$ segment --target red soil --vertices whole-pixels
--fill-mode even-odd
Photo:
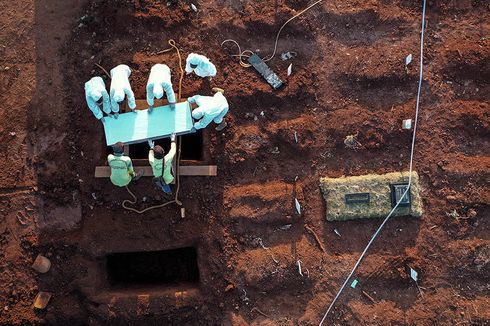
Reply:
[[[316,325],[381,220],[327,222],[318,178],[407,170],[411,133],[400,129],[402,119],[413,118],[418,75],[421,3],[405,1],[326,1],[284,28],[277,52],[294,51],[299,55],[291,61],[272,60],[269,64],[287,84],[281,91],[273,91],[253,69],[242,68],[230,55],[237,52],[230,44],[220,48],[221,41],[231,38],[262,56],[270,55],[276,33],[282,23],[307,5],[308,1],[273,1],[203,0],[195,3],[200,11],[196,14],[185,1],[129,0],[94,1],[0,1],[2,12],[0,35],[0,95],[3,105],[0,121],[1,168],[0,185],[0,323],[7,325],[33,324],[80,325],[135,324],[216,325]],[[490,81],[489,7],[484,1],[428,1],[424,80],[414,165],[421,178],[425,210],[422,218],[395,218],[387,224],[356,273],[359,283],[355,290],[348,287],[329,316],[326,324],[477,325],[490,323],[490,191],[489,108]],[[177,82],[178,61],[174,53],[154,54],[167,47],[167,40],[175,39],[184,56],[193,51],[207,55],[218,67],[218,75],[210,81],[187,75],[183,82],[183,98],[194,94],[211,95],[211,87],[222,87],[229,102],[228,128],[220,134],[210,127],[204,134],[204,164],[217,164],[218,177],[182,177],[180,197],[187,212],[183,220],[176,204],[138,216],[121,208],[121,202],[130,196],[104,179],[94,179],[95,166],[104,165],[107,153],[102,125],[94,119],[84,102],[83,83],[94,75],[104,75],[94,63],[109,69],[123,62],[132,68],[131,82],[137,98],[144,98],[146,82],[151,66],[158,61],[170,65]],[[198,285],[112,287],[107,278],[105,257],[108,253],[171,249],[192,246],[197,247],[200,278]],[[131,186],[140,199],[139,208],[162,202],[162,198],[146,178]],[[38,275],[30,266],[39,252],[52,260],[51,271]],[[39,290],[54,293],[46,310],[33,310],[32,301]],[[345,148],[344,137],[358,133],[359,150]],[[417,269],[423,297],[407,273],[407,265]],[[322,252],[313,236],[305,230],[305,223],[315,231],[327,252]],[[302,203],[302,215],[295,214],[294,197]],[[404,58],[412,52],[414,61],[405,69]],[[286,69],[292,61],[294,74],[287,78]],[[301,260],[304,276],[299,275],[296,261]]]

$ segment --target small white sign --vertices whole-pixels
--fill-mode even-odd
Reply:
[[[192,10],[195,12],[199,11],[198,10],[197,7],[193,4],[191,3],[190,5]]]
[[[299,202],[295,197],[295,206],[298,214],[301,215],[301,207]]]
[[[290,64],[287,69],[287,74],[289,77],[292,73],[292,64]]]
[[[358,283],[358,280],[356,279],[355,278],[351,284],[351,287],[354,288],[355,288]]]
[[[298,132],[294,131],[294,138],[296,143],[298,143],[298,140],[297,133]]]
[[[410,268],[410,275],[413,280],[417,282],[418,275],[417,271],[413,270],[415,269]]]
[[[405,119],[407,120],[403,120],[402,125],[403,129],[410,130],[412,125],[412,120],[410,119]]]
[[[409,54],[405,59],[405,65],[409,65],[412,61],[412,54]]]

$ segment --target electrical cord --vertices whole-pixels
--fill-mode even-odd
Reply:
[[[423,4],[421,29],[420,44],[420,69],[416,102],[416,108],[414,125],[414,129],[412,137],[409,170],[409,179],[407,187],[400,199],[389,213],[382,223],[375,232],[360,256],[356,263],[332,301],[320,322],[319,326],[322,326],[324,321],[352,276],[360,264],[366,253],[375,239],[388,221],[399,205],[401,201],[407,194],[410,190],[412,179],[413,160],[416,137],[417,126],[419,114],[419,108],[423,71],[423,59],[425,23],[426,0],[424,0]]]

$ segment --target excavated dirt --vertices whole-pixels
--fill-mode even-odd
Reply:
[[[308,1],[199,0],[196,13],[187,1],[129,0],[40,0],[16,1],[0,0],[0,97],[3,108],[0,112],[0,213],[0,323],[4,325],[48,324],[53,325],[317,325],[335,294],[381,221],[377,219],[327,223],[318,178],[394,172],[408,169],[411,132],[400,129],[402,119],[413,118],[418,76],[421,3],[417,1],[325,1],[283,29],[277,56],[268,64],[287,84],[276,92],[252,69],[242,68],[233,56],[238,50],[230,43],[220,48],[221,41],[231,38],[263,57],[271,53],[276,33],[282,23],[308,5]],[[420,176],[425,213],[419,218],[394,218],[389,221],[354,276],[359,282],[356,288],[347,287],[325,322],[329,325],[490,325],[490,141],[490,7],[486,1],[428,1],[424,77],[414,165]],[[181,219],[180,207],[172,205],[140,215],[123,210],[120,203],[130,197],[124,188],[115,188],[108,179],[94,179],[95,166],[105,165],[107,152],[102,125],[93,118],[84,101],[83,83],[95,75],[105,76],[95,63],[109,69],[124,62],[132,68],[131,83],[137,98],[143,99],[149,70],[154,63],[165,63],[172,68],[174,84],[178,78],[178,62],[174,52],[158,54],[173,38],[185,56],[193,51],[207,55],[218,67],[218,75],[211,80],[186,75],[181,96],[210,95],[212,87],[222,87],[229,102],[228,129],[217,133],[212,125],[203,134],[203,153],[189,139],[186,150],[190,158],[203,158],[193,164],[217,164],[218,177],[181,177],[180,192],[186,215]],[[139,199],[138,209],[164,200],[145,177],[131,187]],[[39,252],[52,260],[51,271],[38,275],[30,266]],[[40,290],[54,294],[45,310],[35,310],[31,303]],[[358,149],[345,148],[344,138],[356,134]],[[282,62],[280,52],[295,51],[295,58]],[[418,271],[418,286],[409,277],[409,266]],[[294,197],[301,203],[302,214],[295,213]],[[404,59],[410,53],[414,61],[405,68]],[[293,62],[293,74],[287,78],[286,69]]]

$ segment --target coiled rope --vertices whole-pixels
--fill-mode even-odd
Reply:
[[[127,206],[127,204],[133,205],[137,203],[137,198],[133,192],[126,185],[126,189],[133,199],[133,200],[126,199],[122,203],[122,207],[127,210],[132,211],[136,213],[141,214],[150,210],[164,207],[170,204],[175,203],[180,206],[182,206],[182,202],[178,198],[180,187],[180,171],[181,141],[179,136],[179,142],[177,156],[176,168],[175,175],[176,185],[175,196],[174,200],[169,201],[158,205],[148,207],[142,210],[138,210],[132,207]],[[182,60],[179,48],[176,46],[176,42],[172,38],[167,43],[172,47],[159,52],[159,54],[168,52],[173,49],[175,49],[179,60],[180,75],[179,82],[178,101],[181,101],[182,84],[184,76],[184,72],[182,64]]]
[[[413,134],[412,138],[409,169],[409,179],[407,188],[396,204],[373,235],[359,258],[329,306],[322,319],[319,325],[322,326],[327,316],[352,276],[360,264],[366,253],[375,239],[388,221],[410,189],[412,180],[412,173],[414,152],[418,119],[419,115],[419,108],[423,71],[423,59],[425,22],[426,0],[424,0],[423,3],[422,18],[420,40],[420,62],[418,88],[416,102],[416,108]]]

